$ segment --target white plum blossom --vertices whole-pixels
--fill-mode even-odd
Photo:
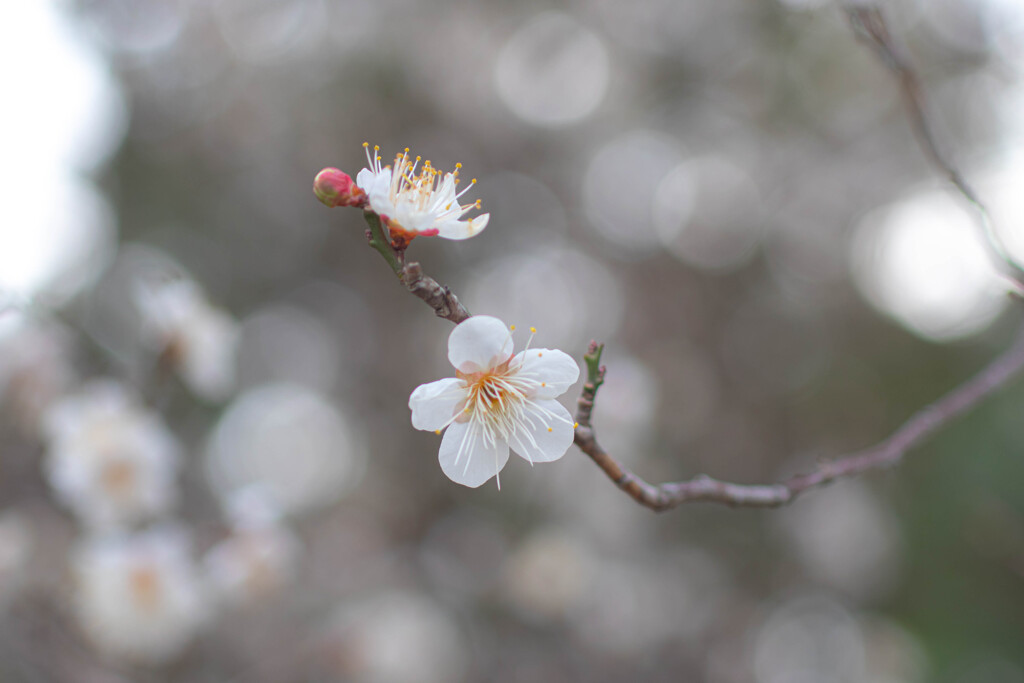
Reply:
[[[565,392],[579,377],[579,368],[575,361],[562,351],[542,348],[529,348],[513,356],[513,343],[510,331],[500,319],[488,316],[474,316],[458,325],[449,336],[448,358],[457,371],[456,376],[421,385],[411,394],[409,402],[414,428],[439,432],[446,429],[439,451],[439,460],[444,473],[455,482],[475,488],[498,474],[508,460],[510,448],[529,462],[550,462],[562,457],[574,440],[574,423],[568,411],[555,398]]]
[[[89,538],[79,544],[72,556],[75,613],[83,631],[99,650],[110,656],[133,663],[158,664],[168,661],[182,652],[209,616],[208,603],[191,557],[188,538],[180,528],[166,525],[138,535],[117,535]]]
[[[236,378],[236,352],[240,335],[238,323],[230,315],[208,303],[200,287],[190,280],[182,278],[140,287],[136,294],[136,301],[142,316],[144,339],[171,365],[178,370],[189,389],[202,398],[213,401],[226,399],[234,387]]]
[[[408,240],[418,235],[435,236],[455,240],[467,239],[481,232],[489,222],[489,213],[461,220],[466,213],[481,206],[479,200],[466,204],[460,204],[459,199],[477,182],[474,178],[461,192],[456,192],[461,164],[452,172],[445,173],[434,168],[429,160],[420,165],[421,157],[411,158],[408,148],[396,155],[393,166],[382,166],[376,145],[371,156],[368,142],[363,144],[367,151],[368,167],[357,173],[356,184],[366,193],[370,208],[382,218],[392,233],[406,233]]]
[[[176,501],[175,475],[180,455],[177,442],[158,415],[142,408],[122,386],[112,381],[97,381],[85,386],[79,393],[64,398],[47,411],[44,420],[47,448],[44,463],[44,472],[59,500],[72,510],[87,525],[94,528],[107,528],[134,523],[165,513]]]

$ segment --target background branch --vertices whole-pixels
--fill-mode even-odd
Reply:
[[[990,254],[999,267],[1012,282],[1019,293],[1024,293],[1024,269],[1013,260],[995,230],[988,209],[960,171],[950,162],[946,154],[940,147],[928,114],[922,86],[903,48],[890,32],[882,9],[876,5],[850,4],[844,8],[849,23],[858,39],[869,46],[898,80],[900,90],[915,136],[930,162],[940,170],[961,194],[977,211]]]

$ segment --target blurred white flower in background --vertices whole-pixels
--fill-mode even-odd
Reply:
[[[231,534],[208,551],[204,558],[204,570],[214,597],[233,605],[243,605],[270,596],[289,583],[296,571],[300,552],[299,540],[281,521],[280,512],[271,500],[269,492],[260,487],[251,487],[240,491],[228,500],[228,513]]]
[[[87,538],[77,547],[71,559],[75,586],[74,603],[77,619],[86,636],[103,652],[118,659],[141,663],[163,663],[181,653],[208,618],[207,601],[190,555],[189,538],[178,527],[164,526],[142,534]]]
[[[420,165],[421,157],[411,158],[407,149],[395,156],[394,167],[382,166],[376,145],[371,155],[368,143],[363,143],[367,150],[368,167],[358,172],[356,180],[358,187],[365,191],[371,207],[388,226],[392,233],[407,233],[411,238],[417,235],[436,236],[453,240],[462,240],[475,236],[488,225],[489,213],[464,220],[459,220],[469,211],[480,208],[480,200],[463,205],[458,201],[476,182],[475,178],[465,188],[457,192],[461,164],[457,164],[454,172],[444,173],[434,168],[429,160]]]
[[[409,398],[413,426],[418,429],[438,432],[446,430],[440,446],[439,459],[444,473],[455,482],[471,487],[478,487],[499,473],[507,461],[510,448],[529,462],[551,462],[562,457],[574,440],[574,422],[568,411],[554,399],[565,392],[579,377],[579,366],[563,351],[529,347],[513,357],[512,334],[503,322],[491,316],[474,316],[456,326],[449,337],[448,356],[458,377],[439,380],[417,387]]]
[[[59,500],[69,507],[86,524],[93,527],[109,527],[141,521],[168,511],[177,500],[175,477],[179,461],[179,448],[175,438],[157,415],[141,407],[124,387],[114,381],[95,381],[56,403],[46,414],[44,427],[47,447],[44,465],[45,473]]]
[[[332,667],[340,679],[354,683],[457,683],[464,679],[468,666],[465,637],[448,611],[431,598],[413,592],[396,590],[349,603],[340,607],[328,627],[327,648]]]
[[[225,312],[209,305],[199,285],[187,279],[177,279],[156,284],[150,283],[139,287],[136,298],[143,322],[143,337],[165,362],[179,371],[184,381],[195,394],[207,400],[219,401],[228,397],[236,383],[236,352],[240,335],[238,322]]]

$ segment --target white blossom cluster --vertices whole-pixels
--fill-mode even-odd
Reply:
[[[178,478],[189,450],[139,391],[122,380],[101,376],[79,383],[73,370],[66,337],[74,332],[18,314],[0,333],[0,401],[13,409],[21,424],[38,433],[44,446],[40,467],[57,503],[70,513],[81,532],[68,556],[74,614],[84,637],[108,658],[133,664],[158,665],[176,659],[220,612],[268,597],[291,580],[299,550],[298,543],[269,497],[246,492],[225,499],[225,531],[200,559],[187,526],[176,514],[183,496]],[[133,300],[138,339],[148,359],[141,363],[159,373],[175,371],[190,394],[206,403],[229,400],[235,388],[240,325],[227,313],[210,305],[199,285],[185,276],[136,283]],[[0,606],[30,581],[32,529],[13,513],[4,513],[0,529]]]

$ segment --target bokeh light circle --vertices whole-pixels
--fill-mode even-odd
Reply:
[[[511,37],[499,53],[495,67],[494,82],[500,98],[512,112],[528,123],[548,127],[562,126],[578,122],[594,112],[605,96],[609,81],[610,61],[604,42],[595,33],[567,15],[557,12],[545,12],[534,17]]]
[[[234,401],[222,417],[207,442],[205,467],[208,479],[215,490],[226,496],[250,486],[261,486],[284,511],[293,513],[301,512],[333,502],[357,485],[365,468],[366,454],[364,437],[352,421],[342,414],[336,406],[318,393],[297,385],[275,384],[250,390]]]
[[[1006,306],[1005,285],[998,275],[979,228],[965,210],[944,191],[923,190],[865,216],[857,227],[852,254],[854,279],[870,303],[919,336],[936,341],[950,341],[976,333],[989,325]]]

